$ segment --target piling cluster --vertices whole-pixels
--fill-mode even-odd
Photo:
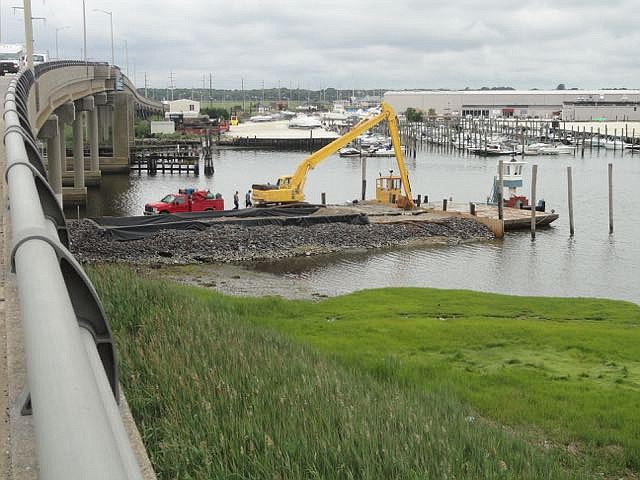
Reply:
[[[81,262],[123,262],[135,264],[167,264],[224,263],[282,259],[355,250],[366,250],[416,244],[438,240],[450,243],[457,243],[469,240],[494,238],[486,227],[468,219],[447,218],[436,221],[385,224],[351,225],[342,223],[324,224],[306,227],[288,226],[259,226],[249,227],[234,225],[215,226],[203,231],[164,230],[144,239],[121,242],[111,240],[108,235],[90,220],[72,221],[69,225],[72,252]]]

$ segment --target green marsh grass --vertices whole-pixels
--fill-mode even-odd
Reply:
[[[627,303],[590,300],[531,299],[464,292],[417,289],[389,289],[357,293],[316,303],[268,298],[237,298],[141,277],[124,267],[104,266],[90,268],[115,332],[120,358],[121,380],[159,478],[284,478],[368,479],[391,478],[587,478],[592,474],[637,471],[638,414],[634,412],[638,390],[638,307]],[[571,454],[565,453],[563,445],[571,445]],[[551,448],[541,447],[547,439]]]

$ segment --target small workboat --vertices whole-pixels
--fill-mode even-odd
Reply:
[[[514,156],[509,162],[502,162],[503,170],[503,205],[506,207],[532,210],[529,204],[529,200],[526,196],[518,194],[517,189],[523,186],[523,170],[527,162],[517,160]],[[498,173],[494,178],[492,190],[486,202],[491,205],[497,205],[499,201],[499,175],[500,161],[497,164]],[[535,207],[536,211],[544,212],[546,207],[545,201],[540,199]]]

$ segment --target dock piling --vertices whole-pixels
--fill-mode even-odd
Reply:
[[[572,167],[567,165],[567,177],[568,199],[568,207],[570,230],[570,236],[574,236],[574,227],[573,204],[573,199],[572,176]]]
[[[504,209],[503,200],[503,188],[504,184],[503,173],[503,160],[499,160],[499,165],[498,172],[499,170],[498,193],[498,217],[500,220],[504,220],[503,213],[503,207]]]
[[[612,176],[613,170],[613,164],[609,162],[608,167],[608,183],[609,217],[609,233],[612,234],[613,232],[613,180]]]
[[[536,231],[536,191],[537,173],[537,169],[538,165],[534,164],[532,167],[531,190],[531,237],[533,241],[535,239]]]
[[[362,173],[362,186],[361,199],[363,202],[366,198],[366,182],[367,184],[366,177],[366,157],[362,155],[361,159]]]

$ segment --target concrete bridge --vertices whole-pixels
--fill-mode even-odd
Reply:
[[[0,474],[9,479],[78,479],[155,478],[119,387],[115,347],[100,301],[84,271],[70,253],[62,202],[83,202],[86,198],[86,184],[99,182],[103,173],[128,171],[134,118],[163,112],[162,105],[141,96],[117,67],[103,63],[60,61],[38,65],[34,70],[0,78],[3,143],[0,147],[0,165],[4,174],[0,185],[0,244],[2,251],[0,258],[0,409],[4,414],[0,430]],[[65,125],[72,125],[72,142],[65,142]],[[85,123],[90,154],[85,155]],[[46,159],[41,155],[38,139],[45,145]],[[73,155],[66,155],[69,145]]]
[[[163,106],[140,95],[133,84],[120,72],[119,68],[105,63],[86,63],[79,61],[61,61],[35,66],[36,87],[30,90],[26,107],[33,133],[46,144],[46,157],[50,184],[56,196],[63,197],[65,203],[84,203],[86,199],[86,186],[100,184],[101,173],[112,173],[129,172],[129,146],[133,140],[135,116],[145,118],[151,114],[163,114]],[[72,125],[72,141],[67,143],[65,136],[65,125]],[[85,125],[90,154],[84,155]],[[4,77],[0,86],[1,91],[6,91],[8,77]],[[66,155],[71,146],[72,156]]]

